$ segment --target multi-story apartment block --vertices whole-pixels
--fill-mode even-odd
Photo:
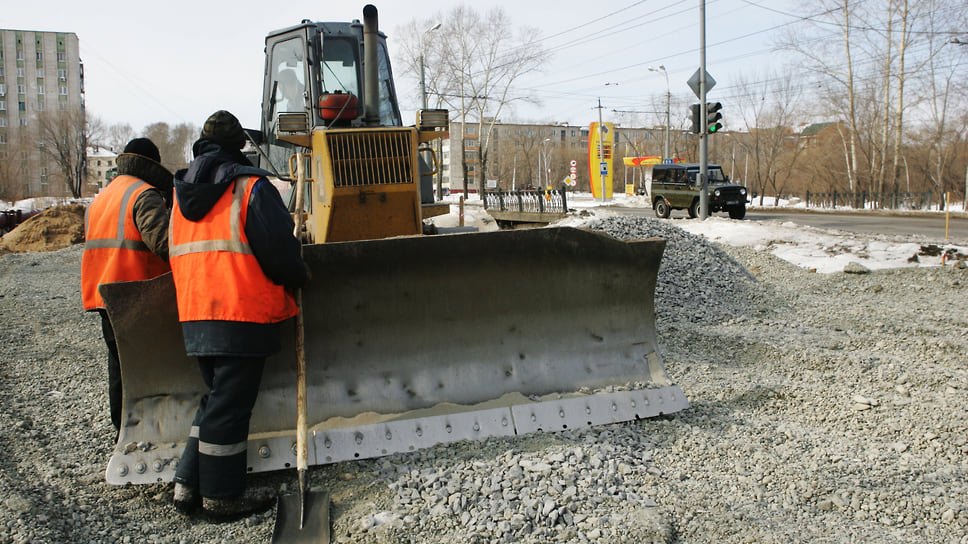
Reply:
[[[79,55],[79,40],[75,33],[0,29],[0,160],[7,163],[0,174],[11,179],[2,180],[7,187],[17,186],[18,197],[70,194],[59,169],[46,158],[35,125],[38,114],[58,112],[73,113],[75,118],[83,119],[84,105],[83,68]]]

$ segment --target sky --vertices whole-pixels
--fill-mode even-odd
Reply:
[[[316,21],[346,21],[362,18],[363,2],[335,2],[292,0],[281,2],[171,0],[150,4],[109,1],[52,0],[41,4],[9,2],[0,26],[6,29],[72,32],[78,35],[84,68],[87,110],[108,125],[129,123],[137,133],[152,122],[189,123],[200,126],[211,112],[225,108],[236,114],[247,128],[258,128],[264,60],[264,42],[267,32],[298,24],[304,19]],[[522,106],[502,116],[504,121],[563,122],[581,126],[597,120],[600,98],[604,121],[617,121],[623,112],[640,112],[642,125],[664,124],[666,91],[671,94],[673,124],[684,123],[689,104],[696,99],[686,82],[699,66],[699,0],[528,0],[479,0],[467,5],[480,12],[499,6],[519,28],[532,28],[552,57],[544,70],[521,81],[520,93],[539,100],[541,104]],[[798,23],[788,0],[705,0],[707,72],[717,81],[708,98],[726,102],[740,74],[763,76],[778,61],[772,42],[779,32]],[[379,10],[380,27],[387,35],[392,60],[403,49],[394,45],[394,32],[413,21],[431,26],[460,3],[443,0],[415,2],[373,2]],[[402,70],[403,61],[393,60],[405,123],[412,123],[419,100],[419,78]]]

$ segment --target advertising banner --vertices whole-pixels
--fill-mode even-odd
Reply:
[[[613,160],[613,128],[612,123],[603,123],[600,131],[598,121],[590,124],[589,139],[589,176],[593,198],[602,198],[602,183],[604,178],[604,199],[611,199],[613,192],[612,188]]]

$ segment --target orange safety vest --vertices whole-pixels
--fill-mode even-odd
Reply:
[[[204,218],[196,222],[187,220],[182,214],[176,197],[169,229],[169,255],[175,286],[179,318],[180,322],[210,320],[261,323],[276,323],[297,315],[297,308],[293,295],[282,286],[275,283],[265,275],[248,242],[245,230],[249,198],[259,176],[240,177],[234,180]]]
[[[141,193],[151,188],[149,184],[133,176],[122,175],[115,178],[91,203],[86,212],[85,221],[86,243],[82,258],[81,277],[83,306],[87,311],[105,307],[97,288],[101,284],[122,281],[132,281],[149,279],[162,275],[170,270],[168,263],[153,253],[144,242],[134,220],[134,204]]]

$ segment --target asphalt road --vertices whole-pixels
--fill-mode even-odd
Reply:
[[[944,214],[899,214],[893,215],[878,213],[863,213],[799,212],[774,211],[757,208],[748,211],[745,219],[755,221],[772,220],[787,221],[815,227],[841,230],[858,233],[872,233],[892,235],[917,235],[941,241],[945,240],[946,222]],[[947,227],[948,241],[959,243],[968,243],[968,218],[962,213],[950,215]]]
[[[792,211],[788,209],[749,208],[744,220],[755,221],[765,221],[774,220],[862,234],[872,233],[892,235],[910,235],[921,236],[941,242],[945,241],[945,214],[895,214],[863,212]],[[948,241],[957,244],[968,244],[968,216],[960,211],[951,215],[948,224]],[[615,208],[615,210],[632,215],[646,215],[654,217],[652,208]],[[689,217],[684,210],[673,210],[672,217],[676,219]],[[727,217],[726,213],[716,213],[717,217]]]

